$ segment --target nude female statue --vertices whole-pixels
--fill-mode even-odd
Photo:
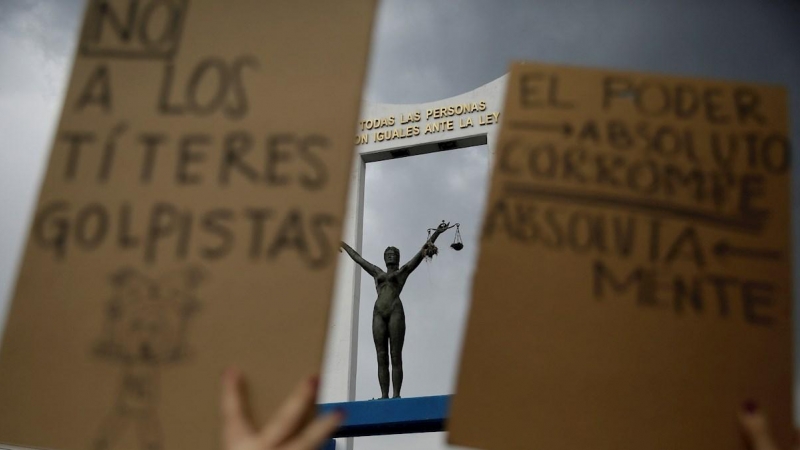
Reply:
[[[372,328],[378,363],[378,377],[383,399],[388,399],[389,383],[389,349],[391,344],[391,354],[393,398],[399,398],[403,379],[402,351],[406,329],[404,311],[400,295],[409,276],[421,263],[428,249],[445,230],[449,229],[449,223],[442,223],[433,233],[417,254],[401,267],[399,265],[400,252],[396,247],[387,247],[384,253],[384,259],[387,268],[386,272],[367,261],[357,252],[345,243],[341,242],[341,248],[374,279],[378,296],[373,311]]]

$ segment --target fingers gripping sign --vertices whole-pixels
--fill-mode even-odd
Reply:
[[[778,447],[773,437],[766,415],[759,411],[757,406],[753,401],[748,401],[739,415],[739,422],[743,432],[748,450],[783,450]],[[800,435],[796,436],[794,450],[800,449],[800,445],[797,442]]]
[[[343,413],[338,411],[315,419],[309,423],[307,419],[313,413],[318,386],[318,377],[312,377],[298,384],[290,395],[266,425],[260,428],[255,426],[248,410],[243,377],[237,369],[228,369],[223,376],[221,405],[223,450],[316,450],[327,440],[342,422],[344,418]]]

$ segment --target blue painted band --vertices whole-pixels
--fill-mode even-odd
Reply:
[[[344,423],[333,437],[348,437],[382,435],[435,432],[444,431],[449,409],[450,396],[431,396],[422,397],[349,402],[324,404],[318,405],[318,410],[322,413],[340,409],[346,413],[346,418]]]

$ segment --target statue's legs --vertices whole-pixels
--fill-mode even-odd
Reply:
[[[403,305],[398,301],[391,314],[389,322],[389,334],[391,349],[392,379],[393,391],[393,398],[399,398],[403,380],[403,373],[402,352],[406,328]]]
[[[378,369],[378,377],[383,400],[388,398],[389,384],[389,354],[388,350],[389,338],[388,325],[381,315],[376,312],[373,315],[373,321],[372,325],[373,337],[377,355]]]

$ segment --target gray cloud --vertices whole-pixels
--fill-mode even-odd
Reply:
[[[796,26],[800,17],[800,5],[791,1],[760,2],[749,0],[644,2],[576,0],[572,2],[511,0],[492,2],[465,0],[454,2],[431,2],[423,0],[383,1],[377,20],[368,96],[379,102],[413,103],[451,96],[477,87],[505,73],[511,60],[522,59],[734,79],[792,84],[800,62],[795,50],[800,42]]]

